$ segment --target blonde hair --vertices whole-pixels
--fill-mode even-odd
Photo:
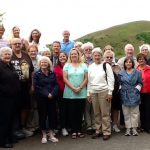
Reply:
[[[78,56],[78,63],[82,63],[82,60],[79,52],[78,49],[74,48],[72,48],[69,54],[68,61],[66,62],[71,63],[72,63],[71,58],[71,52],[75,50],[77,52]]]
[[[114,60],[115,55],[113,51],[109,50],[106,50],[103,55],[104,60],[105,59],[107,54],[112,54]]]

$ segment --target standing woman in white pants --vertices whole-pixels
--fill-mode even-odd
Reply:
[[[122,103],[122,107],[125,123],[126,130],[125,135],[126,136],[130,136],[132,132],[133,137],[134,136],[137,136],[138,134],[137,130],[139,117],[139,112],[140,96],[140,92],[142,84],[142,79],[141,74],[138,70],[134,69],[134,60],[131,58],[126,58],[124,62],[124,70],[121,71],[118,76],[119,76],[120,83],[121,85],[120,94]]]

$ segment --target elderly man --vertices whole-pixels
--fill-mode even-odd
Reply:
[[[138,64],[135,56],[134,55],[134,48],[132,44],[126,44],[124,49],[125,53],[125,56],[119,59],[117,63],[118,63],[118,64],[121,68],[122,69],[123,69],[124,63],[125,58],[128,57],[129,57],[133,59],[135,64],[135,68],[136,68]]]
[[[86,129],[88,134],[92,134],[95,130],[95,123],[94,114],[93,110],[92,103],[90,103],[87,99],[85,107],[85,117]],[[92,51],[94,47],[92,43],[88,42],[84,44],[83,43],[82,47],[84,55],[83,55],[82,59],[87,65],[88,66],[93,63],[92,56]]]
[[[66,53],[68,56],[70,51],[73,47],[74,49],[74,41],[72,41],[69,39],[70,35],[70,32],[66,30],[63,32],[63,41],[61,43],[61,51]]]
[[[20,49],[22,49],[21,39],[17,38],[13,38],[11,41],[11,46],[13,50],[13,54],[12,56],[11,63],[14,67],[19,77],[20,82],[20,86],[21,88],[19,93],[18,96],[19,97],[17,103],[18,110],[17,114],[19,114],[20,119],[18,118],[20,121],[21,119],[20,125],[22,130],[21,130],[25,135],[26,137],[29,136],[33,135],[33,133],[27,130],[26,131],[26,126],[28,115],[30,108],[30,92],[32,81],[32,73],[34,70],[34,68],[31,60],[28,54]]]

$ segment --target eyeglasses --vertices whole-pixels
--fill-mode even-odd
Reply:
[[[15,43],[11,44],[16,46],[17,45],[21,45],[21,43]]]
[[[114,57],[105,57],[108,59],[112,59]]]
[[[88,48],[90,49],[85,49],[85,51],[92,51],[92,49]]]

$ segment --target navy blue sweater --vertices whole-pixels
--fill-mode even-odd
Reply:
[[[34,82],[35,92],[36,96],[46,98],[48,98],[49,93],[51,93],[52,97],[56,97],[58,94],[59,87],[58,86],[56,78],[54,73],[50,71],[48,74],[48,76],[46,76],[41,70],[37,70],[39,71],[35,72],[33,82]]]

